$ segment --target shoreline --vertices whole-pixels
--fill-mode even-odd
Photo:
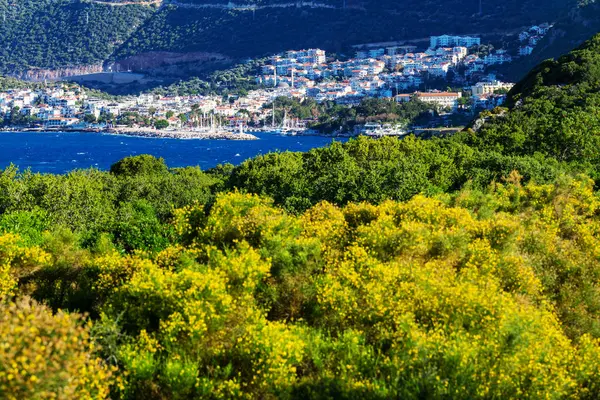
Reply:
[[[204,140],[234,140],[238,141],[259,140],[257,136],[246,133],[234,133],[225,131],[211,132],[205,132],[182,130],[161,130],[134,128],[87,129],[49,129],[27,128],[3,128],[0,132],[20,132],[43,133],[94,133],[106,135],[114,135],[149,138],[176,139],[187,140],[191,139]]]
[[[117,135],[123,135],[140,137],[153,138],[188,139],[222,140],[259,140],[259,138],[254,135],[246,133],[234,133],[225,131],[211,132],[205,132],[182,130],[160,130],[131,128],[116,128],[102,131],[102,133]]]

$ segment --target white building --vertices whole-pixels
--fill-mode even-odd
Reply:
[[[470,48],[468,47],[477,46],[481,44],[481,40],[479,37],[459,36],[443,35],[441,36],[434,36],[430,37],[430,48],[434,49],[438,47],[449,47],[460,46]]]
[[[45,127],[62,127],[76,125],[80,121],[76,118],[71,118],[58,117],[54,118],[51,118],[44,122]]]
[[[507,83],[499,81],[493,81],[489,82],[479,82],[471,87],[471,92],[474,97],[480,97],[485,95],[492,94],[499,90],[510,90],[515,85],[512,83]]]
[[[416,98],[421,101],[426,103],[435,104],[440,106],[444,108],[448,108],[455,109],[458,107],[458,100],[462,97],[462,93],[458,92],[416,92]]]
[[[512,62],[512,57],[504,52],[503,50],[498,50],[497,52],[487,55],[483,60],[486,65],[491,65],[508,63]]]

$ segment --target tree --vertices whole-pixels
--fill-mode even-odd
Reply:
[[[168,170],[163,158],[159,158],[149,155],[140,155],[125,158],[112,165],[110,169],[111,174],[118,176],[135,176],[151,174],[162,174],[167,172]]]
[[[169,127],[169,123],[167,120],[163,119],[160,119],[154,122],[154,127],[157,129],[164,129],[168,127]]]

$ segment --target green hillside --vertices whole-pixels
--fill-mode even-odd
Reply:
[[[323,4],[331,8],[292,7],[260,9],[264,5],[297,3],[284,0],[233,2],[241,5],[258,4],[256,11],[246,10],[188,7],[206,4],[228,4],[227,1],[186,0],[162,9],[120,49],[117,55],[121,57],[145,51],[167,50],[216,52],[235,57],[254,56],[294,48],[319,47],[334,51],[338,51],[351,44],[421,38],[434,34],[451,33],[480,33],[505,32],[536,23],[554,20],[557,16],[573,7],[575,2],[554,1],[484,1],[483,15],[479,15],[479,1],[436,0],[422,1],[346,1],[344,10],[344,0],[328,0],[313,3]]]
[[[483,1],[483,13],[479,16],[479,1],[438,0],[418,1],[414,0],[390,1],[326,0],[306,3],[284,0],[246,1],[230,2],[222,0],[140,1],[58,0],[22,1],[0,0],[0,73],[15,73],[34,68],[58,68],[99,63],[155,51],[220,53],[226,57],[252,57],[292,48],[321,47],[331,51],[339,51],[352,44],[369,42],[424,38],[432,34],[451,33],[487,34],[512,32],[523,26],[554,20],[575,6],[575,1],[506,0]],[[254,5],[257,9],[243,8]]]
[[[465,142],[480,149],[497,151],[502,154],[521,155],[537,154],[589,168],[591,173],[596,174],[600,161],[600,117],[598,113],[600,102],[600,94],[598,90],[600,83],[600,36],[595,36],[577,49],[555,60],[548,60],[533,69],[509,94],[510,112],[488,117],[488,122],[478,131],[465,134]]]
[[[517,61],[505,67],[504,71],[509,78],[513,80],[521,79],[525,73],[546,59],[556,58],[576,48],[592,36],[600,31],[600,4],[594,1],[588,2],[581,1],[579,7],[575,7],[558,18],[553,28],[536,46],[531,56],[525,58]]]
[[[81,0],[24,0],[20,1],[0,0],[0,66],[0,71],[11,74],[34,68],[51,69],[100,63],[109,58],[113,51],[142,25],[154,11],[153,7],[136,5],[112,6]]]

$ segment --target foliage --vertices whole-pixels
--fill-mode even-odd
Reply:
[[[174,212],[177,243],[157,253],[122,256],[112,250],[76,256],[83,262],[75,282],[87,282],[93,299],[93,335],[100,345],[95,356],[116,361],[122,381],[111,384],[112,396],[139,398],[241,397],[246,398],[319,398],[324,395],[339,398],[481,398],[598,397],[600,374],[594,359],[599,352],[598,292],[598,209],[600,205],[589,178],[562,178],[552,185],[521,184],[519,174],[512,173],[505,184],[495,184],[484,190],[466,189],[454,195],[427,197],[420,195],[407,202],[384,201],[380,206],[356,202],[340,208],[324,202],[297,216],[287,214],[267,199],[240,193],[218,195],[209,212],[199,203]],[[19,293],[32,293],[41,301],[53,301],[56,294],[35,290],[50,276],[38,273],[34,280],[17,278]],[[70,343],[87,343],[83,331],[69,331]],[[56,265],[66,249],[47,243]],[[3,335],[4,340],[17,340],[12,330]],[[56,371],[42,365],[39,370],[46,374]],[[51,319],[71,318],[61,312]],[[80,358],[64,355],[73,363]]]
[[[213,71],[202,79],[195,77],[172,84],[165,88],[161,87],[154,89],[153,92],[160,95],[186,96],[191,95],[206,95],[218,93],[226,96],[230,94],[238,95],[245,94],[250,90],[259,88],[254,78],[260,73],[260,67],[265,64],[267,58],[256,58],[233,66],[226,69]]]
[[[364,98],[357,107],[340,105],[332,101],[318,103],[311,99],[300,100],[283,97],[278,97],[273,103],[265,105],[265,109],[271,109],[275,104],[275,124],[281,124],[286,113],[288,118],[295,118],[314,121],[309,123],[308,127],[324,133],[330,133],[336,130],[352,131],[355,126],[371,122],[388,123],[404,127],[413,124],[418,124],[429,119],[430,114],[435,113],[435,107],[419,101],[414,101],[401,103],[388,99]],[[270,123],[274,120],[272,115],[265,122]]]
[[[513,156],[492,152],[482,152],[452,139],[421,140],[410,136],[401,140],[394,138],[384,138],[380,140],[372,140],[362,137],[344,144],[337,142],[326,148],[312,150],[306,153],[279,153],[260,156],[246,161],[233,170],[228,181],[230,187],[270,196],[279,204],[291,211],[301,211],[323,200],[338,204],[363,201],[380,202],[386,199],[407,200],[419,193],[437,193],[457,190],[469,182],[476,187],[485,187],[491,182],[506,176],[514,169],[519,170],[526,180],[541,182],[553,181],[566,167],[554,161],[537,156]]]
[[[510,112],[490,117],[488,122],[477,132],[470,131],[464,134],[464,143],[488,151],[496,151],[504,154],[519,155],[539,153],[545,156],[575,164],[589,165],[591,174],[600,161],[598,147],[600,123],[596,112],[600,99],[597,89],[600,79],[600,57],[598,53],[600,46],[600,36],[595,36],[579,48],[557,60],[547,60],[531,71],[527,77],[513,88],[509,95],[509,104],[512,108]]]
[[[109,387],[116,383],[112,370],[104,365],[98,358],[93,355],[94,347],[89,335],[89,327],[83,327],[81,318],[74,314],[60,312],[54,315],[46,308],[28,299],[22,299],[16,302],[4,303],[0,301],[0,397],[7,399],[44,399],[48,398],[63,399],[105,399],[109,397]]]
[[[448,138],[358,139],[303,153],[275,153],[205,172],[198,168],[168,169],[163,160],[144,155],[123,159],[107,172],[85,170],[59,176],[36,174],[9,166],[0,175],[0,393],[1,397],[163,399],[212,398],[338,398],[342,399],[435,398],[594,399],[600,397],[600,198],[597,191],[598,131],[595,108],[600,79],[596,37],[571,55],[544,63],[510,93],[511,107],[482,114],[483,126]],[[356,111],[383,114],[391,105],[375,101],[363,103]],[[306,104],[289,104],[300,116]],[[28,296],[49,307],[37,306]],[[81,327],[82,317],[91,327]]]
[[[169,122],[167,120],[163,119],[160,119],[155,121],[154,126],[157,129],[165,129],[169,126]]]
[[[198,169],[193,167],[169,170],[163,160],[148,156],[138,156],[124,159],[112,166],[110,173],[93,170],[74,171],[66,175],[49,175],[35,174],[29,171],[20,172],[16,167],[11,166],[0,173],[0,231],[13,232],[21,235],[23,241],[33,244],[41,244],[43,231],[66,228],[79,233],[79,240],[88,247],[94,247],[103,234],[107,234],[124,250],[143,248],[147,250],[160,250],[168,244],[170,233],[168,222],[174,208],[181,207],[196,201],[206,204],[212,199],[212,188],[221,185],[220,180],[207,175]]]
[[[154,12],[150,7],[139,5],[129,5],[113,6],[99,2],[73,1],[30,0],[11,2],[4,0],[0,2],[0,17],[5,19],[0,28],[0,70],[14,74],[33,68],[47,68],[51,69],[99,63],[109,58],[112,52],[132,34]]]
[[[323,0],[324,8],[300,4],[296,7],[282,7],[260,8],[266,5],[272,6],[290,4],[287,0],[251,1],[237,1],[235,5],[247,5],[247,9],[233,9],[228,7],[229,1],[217,0],[210,4],[221,4],[223,8],[203,7],[204,1],[185,0],[160,8],[115,54],[120,58],[151,51],[190,51],[213,52],[234,58],[253,57],[293,49],[320,47],[333,52],[353,52],[350,45],[422,38],[432,34],[478,32],[512,29],[535,24],[541,21],[553,21],[560,14],[577,7],[577,0],[527,1],[490,1],[484,5],[484,15],[481,19],[471,17],[479,11],[478,1],[440,0],[417,1],[411,0],[400,2],[389,0],[348,1],[344,3],[337,0]]]

